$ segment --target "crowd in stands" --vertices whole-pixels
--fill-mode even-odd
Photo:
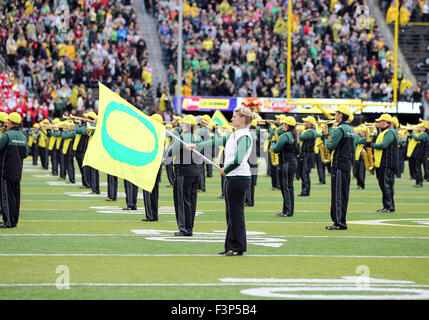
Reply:
[[[20,106],[23,118],[28,110],[35,121],[46,113],[51,117],[59,117],[63,112],[81,114],[97,108],[98,98],[94,91],[99,80],[137,107],[148,113],[153,100],[151,93],[153,71],[148,61],[146,45],[134,10],[129,1],[85,0],[12,0],[0,2],[0,52],[16,76],[16,88],[11,93],[16,99],[12,106]],[[183,71],[182,96],[198,95],[202,96],[285,97],[287,85],[287,43],[288,1],[278,0],[185,0],[183,26]],[[292,42],[291,96],[321,98],[360,98],[366,100],[392,101],[393,53],[383,41],[373,18],[361,19],[357,8],[366,0],[299,0],[294,2],[291,19],[293,36]],[[156,90],[157,108],[170,114],[177,84],[177,48],[179,0],[146,0],[145,4],[156,20],[163,53],[163,59],[168,75],[168,83],[159,84]],[[398,67],[399,99],[414,100],[410,81],[403,77],[402,69]]]
[[[80,114],[97,108],[98,98],[94,92],[99,80],[139,108],[144,109],[151,101],[150,89],[152,78],[152,71],[148,62],[146,46],[139,27],[136,23],[136,15],[129,0],[116,1],[98,0],[67,0],[68,6],[63,6],[60,0],[14,0],[0,2],[0,13],[2,22],[0,26],[0,48],[8,66],[10,66],[17,76],[17,80],[25,93],[20,97],[26,101],[30,98],[35,102],[31,107],[39,106],[43,109],[48,109],[51,117],[58,117],[65,112]]]
[[[241,0],[205,1],[191,0],[184,1],[183,38],[183,66],[184,80],[182,95],[221,96],[237,96],[282,97],[286,96],[288,1],[274,0]],[[373,18],[359,19],[357,8],[361,3],[357,1],[335,0],[318,0],[306,1],[302,0],[294,2],[292,17],[292,72],[291,97],[348,98],[372,99],[387,101],[392,99],[393,53],[382,40],[380,32]],[[168,71],[170,94],[174,94],[177,78],[175,64],[177,56],[178,14],[178,2],[172,1],[154,0],[152,12],[157,21],[164,54],[163,58]],[[400,98],[408,100],[411,96],[411,82],[403,77],[402,70],[399,67],[398,78],[401,83]]]
[[[399,22],[401,25],[405,25],[411,22],[424,23],[429,23],[429,0],[400,0],[399,3]],[[380,0],[380,7],[386,17],[386,24],[395,24],[396,8],[396,0]]]

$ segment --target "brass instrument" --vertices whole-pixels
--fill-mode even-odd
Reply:
[[[374,163],[373,152],[371,147],[367,147],[366,151],[364,147],[363,149],[362,147],[361,154],[364,160],[365,167],[367,170],[371,172],[374,168]],[[366,130],[366,142],[370,142],[371,140],[370,133],[370,128],[367,127]]]
[[[40,128],[45,129],[57,130],[62,129],[68,129],[69,127],[62,125],[63,126],[59,126],[51,124],[42,124],[41,123]]]
[[[270,142],[269,153],[270,151],[271,160],[271,164],[276,167],[277,166],[279,165],[279,154],[274,153]],[[274,135],[271,141],[278,141],[279,137],[277,130],[277,127],[274,132]]]
[[[64,114],[63,118],[66,119],[76,121],[80,121],[92,123],[95,123],[95,120],[94,119],[81,117],[75,116],[74,115],[66,116]]]
[[[322,163],[326,164],[330,163],[331,157],[330,151],[328,149],[324,143],[323,139],[321,139],[321,143],[318,144],[320,154]],[[318,119],[318,122],[320,125],[321,130],[323,135],[328,135],[328,128],[327,124],[331,121],[329,120],[322,120]]]

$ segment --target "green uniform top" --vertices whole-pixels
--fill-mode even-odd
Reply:
[[[314,139],[313,140],[317,137],[317,133],[315,129],[314,128],[305,129],[308,130],[304,132],[299,135],[299,140],[301,141],[310,140]]]
[[[271,145],[274,153],[280,153],[285,145],[288,144],[294,144],[294,139],[293,135],[291,131],[287,131],[280,136],[277,142],[271,142]],[[299,147],[299,142],[298,145]]]
[[[390,144],[394,141],[396,137],[395,132],[392,128],[388,128],[385,130],[388,130],[384,136],[384,138],[382,142],[377,144],[378,143],[374,143],[372,146],[372,148],[377,149],[384,149],[388,148]]]
[[[330,152],[334,150],[337,146],[343,137],[344,133],[347,136],[353,137],[354,135],[353,129],[350,125],[346,123],[342,123],[342,124],[332,131],[330,140],[326,139],[324,143]]]
[[[423,142],[427,142],[429,139],[427,132],[424,132],[422,133],[417,136],[413,133],[411,133],[411,137],[417,141]]]

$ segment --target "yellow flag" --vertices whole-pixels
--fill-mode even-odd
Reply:
[[[165,135],[165,127],[140,111],[118,95],[99,82],[99,103],[98,116],[95,133],[88,146],[83,163],[98,170],[126,180],[147,191],[152,192],[162,160]]]
[[[211,120],[214,121],[216,121],[219,125],[220,127],[224,125],[229,124],[229,122],[222,113],[221,111],[217,110],[216,110],[212,116]]]

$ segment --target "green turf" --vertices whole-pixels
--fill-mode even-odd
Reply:
[[[347,231],[328,231],[323,228],[330,223],[330,176],[326,185],[318,185],[316,170],[312,171],[311,197],[296,197],[294,218],[280,218],[275,216],[282,208],[280,191],[271,189],[270,177],[259,175],[256,190],[255,207],[246,207],[246,223],[248,234],[248,250],[244,257],[223,257],[216,254],[224,248],[225,219],[224,201],[216,198],[220,193],[220,178],[215,171],[215,176],[206,180],[207,192],[198,194],[197,214],[193,238],[178,239],[172,236],[177,229],[172,198],[172,189],[168,187],[164,170],[160,187],[160,221],[149,223],[140,222],[144,215],[142,193],[140,189],[137,212],[122,211],[125,204],[123,183],[120,179],[118,202],[106,202],[106,174],[100,173],[101,195],[91,195],[88,190],[80,190],[80,177],[75,184],[66,184],[26,159],[21,188],[21,213],[18,228],[0,231],[0,299],[172,299],[211,300],[234,299],[350,299],[354,297],[372,299],[379,296],[383,299],[429,299],[429,195],[426,184],[423,189],[414,189],[407,171],[395,184],[396,213],[388,214],[375,213],[381,206],[381,194],[375,176],[367,174],[366,190],[357,190],[355,179],[351,184]],[[258,295],[262,287],[272,292],[280,291],[280,296],[250,295],[255,289]],[[360,282],[369,277],[369,287],[356,289]],[[301,190],[300,181],[295,181],[295,195]],[[61,288],[66,274],[68,289]]]

